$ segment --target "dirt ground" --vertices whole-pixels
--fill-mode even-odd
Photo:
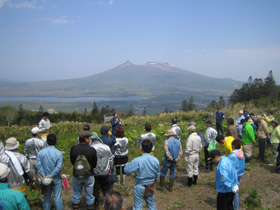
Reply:
[[[160,191],[156,191],[155,201],[158,210],[166,210],[171,209],[175,210],[180,209],[192,209],[205,210],[216,209],[216,200],[217,192],[215,188],[215,170],[208,173],[200,172],[198,179],[198,183],[196,186],[188,187],[182,185],[187,181],[185,169],[184,167],[178,167],[176,174],[176,178],[173,192],[169,192],[168,190]],[[257,160],[253,160],[250,171],[246,171],[241,180],[239,196],[240,196],[240,209],[245,209],[243,206],[245,198],[248,196],[248,189],[256,189],[261,200],[262,204],[262,209],[280,209],[280,174],[275,174],[270,172],[273,168]],[[126,185],[120,186],[114,186],[114,190],[118,191],[124,196],[124,205],[127,210],[132,210],[133,202],[133,190],[134,180],[131,176],[127,176],[127,180]],[[62,190],[62,193],[64,205],[64,209],[71,209],[72,187],[68,190]],[[83,196],[80,209],[86,209],[84,193]],[[100,209],[102,209],[103,201],[103,195],[100,198]],[[143,209],[146,209],[145,202]],[[70,178],[68,182],[72,182]]]
[[[216,209],[216,200],[217,192],[215,188],[215,170],[208,173],[200,172],[197,185],[190,187],[183,186],[183,184],[187,182],[185,167],[185,161],[183,157],[179,163],[176,174],[176,179],[174,185],[174,191],[170,193],[167,189],[163,191],[156,191],[155,198],[156,205],[158,210],[185,210],[189,209],[206,210]],[[257,192],[262,204],[261,210],[268,210],[280,209],[280,174],[270,173],[273,168],[255,158],[253,158],[249,167],[246,166],[247,170],[241,179],[239,195],[240,197],[240,210],[244,209],[244,202],[250,189],[255,189]],[[133,191],[134,181],[133,177],[128,175],[126,181],[126,185],[117,186],[113,186],[113,189],[120,192],[124,198],[124,205],[126,210],[132,210],[133,204]],[[64,169],[65,173],[70,175],[68,179],[70,186],[69,190],[62,189],[62,196],[65,210],[72,209],[72,180],[71,176],[72,168],[66,167]],[[80,210],[87,209],[86,204],[84,192],[80,203]],[[39,207],[31,206],[31,209],[42,209],[42,203],[40,202]],[[100,209],[102,209],[103,201],[103,194],[100,197]],[[147,209],[145,203],[144,204],[143,209]],[[167,178],[165,182],[169,182]],[[202,170],[204,167],[200,167]]]

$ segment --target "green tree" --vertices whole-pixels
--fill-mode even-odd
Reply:
[[[188,111],[192,111],[196,110],[196,106],[194,101],[194,97],[192,95],[189,100],[189,102],[187,106],[188,107]]]
[[[128,117],[135,115],[134,110],[133,112],[134,109],[132,104],[130,104],[130,106],[129,110],[127,114],[127,118]]]
[[[97,105],[95,101],[93,103],[93,107],[91,113],[93,116],[97,116],[99,114],[99,110]]]
[[[264,83],[263,91],[264,97],[268,95],[269,103],[273,103],[274,99],[278,98],[277,97],[277,90],[278,92],[276,82],[274,79],[273,73],[272,70],[270,70],[268,76],[265,78]]]
[[[20,125],[21,121],[25,118],[24,114],[25,116],[25,110],[24,112],[23,106],[21,103],[18,108],[17,115],[17,124]]]
[[[3,106],[1,109],[1,112],[0,113],[2,117],[6,119],[6,122],[9,127],[11,127],[12,123],[16,120],[17,116],[17,112],[15,108],[9,105],[5,105],[7,106]]]
[[[182,103],[182,105],[180,106],[182,106],[181,110],[187,112],[188,110],[188,101],[187,100],[183,100]]]
[[[226,106],[225,100],[224,100],[223,96],[220,96],[219,101],[219,106],[222,108]]]
[[[147,115],[147,111],[145,106],[142,114],[142,116],[146,116]]]

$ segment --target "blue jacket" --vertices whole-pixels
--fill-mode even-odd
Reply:
[[[171,157],[172,155],[173,160],[175,160],[178,156],[180,150],[180,146],[181,144],[179,140],[174,138],[170,138],[165,141],[168,143],[168,147]],[[164,155],[165,159],[167,156],[165,151]]]
[[[63,159],[62,153],[53,146],[47,146],[49,147],[43,149],[39,151],[37,158],[36,165],[38,172],[41,176],[50,176],[54,178],[52,179],[61,179],[61,174]]]
[[[138,174],[135,179],[135,185],[147,185],[155,182],[155,180],[159,178],[160,172],[160,165],[158,159],[148,153],[144,153],[143,155],[134,159],[124,167],[125,174],[126,173],[130,173],[137,172]]]
[[[224,118],[224,113],[222,112],[216,112],[216,122],[222,123],[222,122]]]
[[[112,126],[112,133],[115,137],[115,132],[117,128],[121,126],[120,120],[119,119],[117,123],[116,121],[117,120],[113,117],[110,122]]]
[[[244,173],[245,171],[245,162],[244,153],[240,148],[239,150],[235,150],[228,156],[229,160],[230,158],[234,163],[237,174],[238,178],[238,182]]]
[[[234,186],[239,184],[237,177],[237,174],[235,168],[234,162],[224,155],[221,159],[217,167],[216,176],[216,190],[220,193],[225,193],[232,192]]]
[[[116,142],[116,140],[114,136],[112,135],[111,134],[111,138],[106,137],[108,136],[103,135],[99,137],[101,138],[100,139],[104,142],[103,143],[109,146],[111,150],[111,151],[114,155],[114,146]]]
[[[29,204],[28,203],[21,191],[17,190],[10,189],[8,183],[0,183],[0,209],[19,210],[30,210]]]
[[[250,112],[248,111],[244,112],[243,110],[243,115],[246,121],[250,118]]]

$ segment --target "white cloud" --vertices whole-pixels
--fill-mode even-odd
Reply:
[[[114,2],[114,0],[110,0],[109,3],[109,5],[112,5]]]
[[[110,1],[106,0],[99,0],[98,3],[98,4],[108,6],[109,5],[110,6],[114,4],[114,0],[108,0]]]
[[[74,23],[74,21],[69,19],[68,16],[64,15],[63,16],[56,18],[45,18],[41,20],[47,22],[54,24],[59,25],[71,23]]]
[[[0,8],[4,7],[4,5],[10,0],[0,0]]]
[[[9,8],[22,9],[43,9],[41,8],[43,7],[38,5],[38,1],[36,0],[21,0],[17,1],[13,0],[0,0],[0,8],[4,7],[6,4]],[[47,0],[41,0],[43,3]]]

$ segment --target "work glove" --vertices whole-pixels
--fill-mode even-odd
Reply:
[[[233,188],[232,192],[235,193],[239,190],[238,184],[237,186],[236,184]]]

